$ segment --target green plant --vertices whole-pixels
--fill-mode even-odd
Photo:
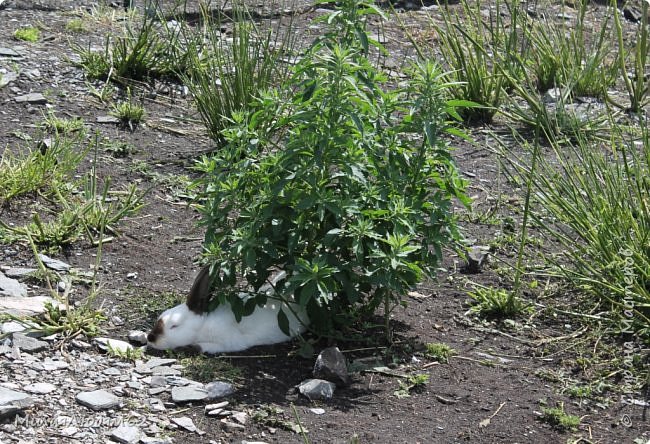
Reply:
[[[73,46],[73,49],[79,58],[79,61],[73,63],[77,66],[80,67],[84,70],[85,74],[88,79],[105,79],[109,77],[109,73],[111,73],[111,63],[110,56],[108,53],[108,44],[103,52],[92,50],[89,45],[87,49],[81,46]]]
[[[283,61],[292,52],[295,36],[292,19],[280,22],[265,29],[253,21],[244,3],[240,1],[235,1],[233,7],[232,41],[224,39],[221,30],[221,14],[215,20],[206,9],[202,14],[204,25],[200,32],[186,26],[182,29],[185,35],[187,70],[181,74],[181,79],[188,87],[194,98],[198,110],[211,138],[222,146],[225,142],[222,130],[230,125],[232,117],[236,112],[249,110],[251,101],[278,81],[284,81],[288,75],[288,64]],[[284,29],[280,35],[281,26]]]
[[[84,127],[84,120],[78,117],[67,119],[58,117],[51,111],[47,113],[44,119],[43,125],[46,130],[58,134],[64,134],[71,133],[82,130]]]
[[[110,114],[118,118],[123,126],[129,127],[131,130],[143,121],[146,114],[143,106],[133,101],[132,98],[128,92],[128,99],[113,105],[113,109]]]
[[[575,286],[598,301],[605,303],[619,323],[619,328],[626,333],[650,334],[650,245],[648,241],[650,230],[650,135],[644,121],[640,141],[620,133],[609,142],[594,146],[583,139],[578,139],[577,143],[559,146],[553,143],[551,156],[539,157],[537,172],[531,175],[528,160],[511,158],[512,174],[532,177],[534,202],[540,207],[532,215],[536,224],[565,248],[559,257],[546,256],[547,261],[556,266],[556,273],[566,278]],[[526,150],[533,149],[524,143]]]
[[[646,73],[648,57],[649,41],[648,21],[649,7],[647,1],[641,1],[641,20],[634,39],[635,43],[632,53],[633,57],[633,66],[632,77],[628,72],[628,64],[627,60],[630,54],[627,50],[624,41],[623,28],[619,14],[614,14],[614,21],[619,52],[618,53],[618,64],[630,102],[628,109],[631,112],[637,114],[649,103],[648,96],[650,89],[650,85]],[[617,4],[612,1],[612,8],[616,11]],[[624,108],[619,103],[619,107]]]
[[[449,92],[453,97],[473,102],[480,106],[463,108],[460,113],[466,121],[489,122],[500,107],[509,85],[510,79],[502,74],[502,70],[512,68],[511,76],[518,77],[519,66],[510,61],[510,53],[518,51],[517,25],[520,17],[518,3],[513,1],[509,9],[511,22],[506,23],[502,9],[502,1],[496,0],[495,9],[490,8],[488,20],[483,15],[480,3],[470,4],[467,0],[463,0],[461,12],[453,12],[448,8],[440,8],[445,26],[433,24],[440,42],[440,47],[444,61],[451,71],[447,74],[450,85]]]
[[[283,299],[294,295],[299,304],[307,309],[314,330],[333,335],[337,326],[355,321],[359,312],[370,314],[383,305],[385,334],[390,341],[390,313],[413,286],[426,276],[432,276],[442,254],[442,246],[458,238],[450,205],[454,197],[467,204],[464,187],[442,134],[456,132],[447,120],[449,116],[460,118],[454,108],[460,102],[446,102],[442,97],[446,85],[441,82],[441,73],[434,63],[423,61],[410,68],[408,85],[398,90],[385,90],[383,74],[366,59],[371,42],[364,27],[367,15],[382,13],[371,3],[346,0],[328,17],[328,29],[297,65],[284,90],[294,93],[291,100],[281,99],[286,93],[266,92],[255,103],[255,113],[236,113],[232,126],[222,132],[228,143],[222,150],[196,164],[203,174],[195,186],[202,188],[205,203],[200,209],[206,230],[205,255],[211,262],[217,303],[228,300],[239,319],[267,300],[263,293],[243,305],[236,287],[241,278],[256,289],[267,281],[276,268],[287,271],[288,278],[277,284],[276,294]],[[286,314],[280,310],[278,317],[280,327],[287,328]]]
[[[4,150],[0,163],[0,200],[3,204],[19,196],[43,190],[48,187],[55,188],[64,183],[71,181],[73,175],[77,168],[88,152],[88,148],[79,148],[79,145],[85,137],[84,131],[80,131],[72,135],[57,135],[52,139],[49,147],[41,147],[37,149],[25,151],[15,154],[8,148]]]
[[[34,43],[38,41],[40,37],[40,29],[33,27],[27,27],[21,28],[16,30],[13,35],[15,39]]]
[[[399,381],[399,387],[394,393],[395,397],[402,398],[409,397],[412,392],[418,390],[422,388],[428,384],[429,380],[429,374],[417,374],[415,375],[410,375],[406,377],[405,381]]]
[[[210,382],[216,379],[223,380],[234,381],[242,377],[242,372],[240,368],[234,366],[229,360],[217,358],[213,356],[197,355],[196,354],[188,356],[182,354],[176,355],[179,359],[183,367],[183,375],[188,378],[201,382]]]
[[[76,33],[83,33],[88,32],[88,28],[84,20],[80,18],[74,18],[66,22],[65,29],[66,31]]]
[[[470,311],[472,311],[486,317],[507,318],[517,316],[525,310],[526,306],[516,293],[503,289],[496,289],[492,287],[476,286],[474,291],[467,293],[474,301]]]
[[[116,357],[122,360],[134,362],[142,358],[144,354],[144,348],[124,348],[126,349],[112,347],[109,341],[107,351],[109,356]]]
[[[599,31],[597,35],[587,35],[585,18],[588,2],[580,0],[576,22],[568,25],[564,22],[559,24],[545,19],[540,20],[525,28],[527,37],[530,41],[530,48],[527,65],[534,75],[538,92],[543,92],[554,87],[564,87],[569,89],[571,97],[578,96],[590,96],[604,98],[608,89],[617,79],[617,66],[614,60],[609,59],[611,35],[611,29],[608,25],[610,14],[605,14],[605,20],[596,27]]]
[[[448,363],[450,357],[456,354],[456,350],[455,350],[446,344],[440,343],[427,343],[426,345],[425,356],[429,358],[434,359],[439,362]]]
[[[576,429],[580,424],[581,420],[578,416],[567,414],[562,403],[560,403],[559,407],[551,408],[542,407],[542,415],[541,419],[546,422],[563,431],[572,430]]]

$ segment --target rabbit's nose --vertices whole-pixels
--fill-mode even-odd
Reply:
[[[147,341],[151,343],[155,343],[159,336],[163,334],[164,327],[164,323],[162,319],[158,319],[152,330],[148,333],[147,337]]]

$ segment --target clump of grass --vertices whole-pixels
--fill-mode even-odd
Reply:
[[[403,381],[399,381],[399,387],[394,393],[395,396],[399,398],[409,397],[413,391],[416,391],[424,387],[428,384],[429,380],[429,374],[417,374],[415,375],[410,375]]]
[[[61,118],[57,116],[52,112],[49,112],[44,119],[43,126],[47,131],[59,134],[67,134],[79,131],[84,128],[84,120],[78,117],[72,118]]]
[[[16,30],[13,35],[15,39],[23,41],[32,42],[32,43],[37,42],[40,38],[40,30],[35,27],[25,27]]]
[[[79,57],[79,61],[74,64],[83,69],[87,78],[101,80],[106,79],[111,71],[112,67],[110,57],[107,47],[103,52],[93,50],[89,47],[85,48],[81,46],[74,46],[73,49]]]
[[[176,355],[183,367],[183,373],[185,377],[201,382],[210,382],[216,380],[223,380],[234,381],[241,378],[241,369],[232,365],[231,361],[224,359],[216,359],[212,356],[198,355],[185,356],[182,354]]]
[[[123,350],[119,348],[113,348],[109,342],[107,352],[109,356],[115,357],[125,361],[133,362],[139,359],[141,359],[144,354],[144,348],[127,348]]]
[[[126,100],[122,101],[115,105],[113,105],[113,109],[110,114],[116,117],[120,120],[121,124],[128,127],[132,130],[143,121],[146,113],[144,108],[141,104],[137,103],[130,97]]]
[[[473,300],[473,304],[470,311],[485,317],[494,318],[509,318],[514,317],[522,313],[527,307],[520,298],[512,291],[490,287],[477,286],[477,288],[468,294]]]
[[[427,343],[426,345],[425,356],[429,358],[434,359],[439,362],[444,363],[448,363],[450,357],[456,354],[456,350],[452,348],[446,344],[440,343]]]
[[[552,408],[542,407],[542,420],[563,431],[569,431],[574,430],[579,426],[581,421],[578,416],[568,414],[565,412],[563,404],[560,403],[559,407]]]
[[[88,28],[85,21],[80,18],[75,18],[66,22],[65,29],[67,31],[75,33],[84,33],[88,31]]]

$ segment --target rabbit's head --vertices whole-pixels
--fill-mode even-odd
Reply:
[[[196,344],[197,336],[206,321],[210,292],[210,280],[209,267],[205,266],[199,273],[189,293],[186,303],[168,309],[159,316],[153,328],[147,336],[148,346],[157,349],[172,349]]]

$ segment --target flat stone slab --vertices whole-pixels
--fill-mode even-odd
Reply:
[[[107,351],[110,349],[116,352],[121,353],[127,353],[135,348],[130,344],[124,341],[108,338],[99,337],[94,339],[94,341],[102,350]]]
[[[75,398],[78,403],[96,411],[103,410],[107,410],[115,407],[119,405],[119,398],[116,396],[104,390],[94,390],[96,391],[82,392],[78,393]]]
[[[14,100],[18,103],[41,104],[46,104],[48,101],[44,95],[40,93],[31,93],[15,97]]]
[[[34,400],[29,394],[13,390],[0,386],[0,407],[13,407],[19,409],[24,409],[30,407],[34,404]]]
[[[24,390],[30,393],[37,394],[48,394],[58,389],[54,384],[42,382],[40,383],[34,383],[23,387]]]
[[[208,399],[212,400],[229,396],[234,393],[234,386],[229,383],[221,381],[214,381],[207,384],[205,388],[207,389],[208,393]]]
[[[36,316],[46,312],[45,305],[47,303],[64,308],[62,304],[60,304],[52,298],[47,296],[17,297],[10,297],[0,297],[0,313],[4,313],[15,316],[20,317]]]
[[[0,57],[21,57],[22,55],[18,52],[11,48],[5,47],[0,47]]]
[[[12,72],[6,72],[8,73],[0,74],[0,88],[2,88],[13,82],[17,80],[18,76],[16,73]]]
[[[55,259],[51,258],[48,256],[43,254],[39,254],[38,257],[43,263],[46,267],[56,271],[65,272],[69,271],[71,267],[70,265],[62,261]]]
[[[196,386],[190,385],[191,386],[173,387],[171,393],[173,402],[178,403],[190,402],[195,401],[202,401],[208,399],[208,392],[205,387],[200,386]]]
[[[126,444],[133,444],[138,443],[143,435],[139,428],[133,426],[123,425],[113,430],[110,435],[111,438],[119,443]]]
[[[38,270],[34,268],[22,267],[12,267],[4,271],[5,275],[10,278],[23,278],[32,274],[38,271]]]
[[[49,348],[49,343],[26,335],[22,333],[17,332],[12,334],[12,343],[13,347],[18,347],[22,351],[33,353],[45,350]]]
[[[19,297],[27,297],[27,287],[15,279],[7,277],[4,273],[0,272],[0,296]]]

